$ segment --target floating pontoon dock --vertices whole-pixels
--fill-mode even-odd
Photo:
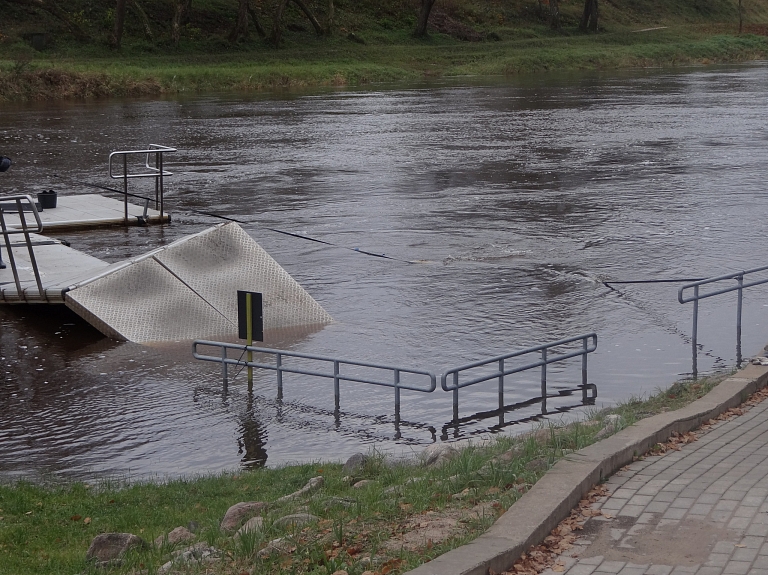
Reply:
[[[262,292],[264,330],[330,323],[332,317],[246,233],[234,223],[219,225],[129,260],[111,264],[77,251],[41,234],[64,229],[78,229],[110,225],[142,225],[171,221],[163,206],[163,178],[172,174],[163,169],[163,154],[176,149],[151,144],[148,149],[114,152],[109,156],[109,177],[123,181],[123,190],[94,186],[123,196],[121,201],[94,194],[57,196],[57,206],[39,211],[33,199],[27,195],[0,197],[0,229],[7,268],[0,270],[0,304],[64,304],[109,337],[138,342],[192,339],[213,336],[234,337],[237,333],[237,290]],[[154,197],[137,195],[127,190],[131,178],[154,178]],[[147,156],[140,168],[129,168],[128,158],[132,155]],[[129,203],[128,197],[141,199],[143,207]],[[153,201],[156,209],[148,208]]]
[[[58,195],[57,208],[48,208],[38,212],[46,233],[67,230],[76,230],[97,227],[119,225],[142,225],[164,223],[170,222],[171,216],[167,213],[161,214],[158,210],[127,203],[128,220],[125,219],[126,204],[122,201],[97,194],[85,194],[81,195]],[[21,229],[19,216],[10,210],[5,215],[6,222],[10,228]]]
[[[332,321],[328,313],[236,223],[218,225],[132,259],[112,264],[104,262],[35,233],[22,234],[30,240],[12,242],[7,269],[0,270],[0,304],[64,304],[109,337],[138,342],[180,340],[214,336],[233,337],[237,334],[237,290],[260,291],[264,298],[264,329],[324,324]]]

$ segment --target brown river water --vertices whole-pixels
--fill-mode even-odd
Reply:
[[[677,303],[678,284],[637,284],[608,289],[602,281],[705,277],[767,264],[765,232],[768,220],[768,64],[757,63],[744,66],[525,77],[250,96],[225,94],[153,100],[124,100],[3,106],[0,110],[0,154],[11,156],[16,164],[0,177],[0,193],[31,193],[52,188],[64,193],[91,192],[79,181],[110,185],[105,166],[109,152],[160,143],[180,150],[168,156],[166,207],[174,217],[170,226],[56,234],[75,248],[109,261],[123,260],[218,222],[190,210],[210,211],[249,222],[242,226],[336,319],[333,324],[312,333],[268,334],[266,346],[442,372],[455,365],[586,332],[598,332],[598,350],[589,357],[590,381],[597,385],[599,406],[662,389],[691,371],[691,306]],[[489,433],[497,421],[478,419],[451,431],[451,396],[439,390],[429,396],[403,392],[402,436],[395,441],[391,390],[342,383],[342,415],[334,419],[332,382],[288,378],[282,402],[276,399],[274,373],[258,374],[250,396],[241,373],[223,394],[218,367],[193,360],[190,342],[148,346],[110,341],[62,308],[2,306],[0,316],[0,477],[169,477],[296,461],[339,459],[371,448],[406,453],[430,442]],[[699,371],[733,368],[735,361],[735,293],[701,303]],[[743,352],[755,355],[768,340],[768,287],[745,292]],[[494,384],[482,384],[461,395],[462,416],[493,408],[497,399]],[[510,377],[505,395],[510,404],[538,395],[538,370]],[[417,263],[383,259],[270,232],[276,228]],[[553,389],[579,382],[579,362],[550,368]],[[551,403],[554,419],[580,414],[576,395]],[[534,417],[540,407],[532,404],[509,419]],[[528,430],[530,421],[504,427],[508,433]]]

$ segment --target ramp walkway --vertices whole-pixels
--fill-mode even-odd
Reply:
[[[27,244],[22,241],[11,244],[21,287],[19,292],[11,268],[0,270],[0,303],[63,303],[107,336],[115,339],[142,342],[193,339],[200,337],[236,338],[237,334],[237,290],[260,291],[264,299],[264,330],[331,323],[332,318],[308,293],[237,224],[228,223],[215,226],[133,259],[111,264],[92,257],[37,234],[30,234],[42,290],[38,286]]]

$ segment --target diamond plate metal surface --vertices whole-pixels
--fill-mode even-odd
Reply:
[[[264,330],[306,325],[331,323],[332,318],[286,271],[237,224],[229,223],[210,229],[172,245],[155,256],[158,261],[226,317],[233,324],[237,325],[237,290],[261,292],[264,296]]]
[[[76,287],[66,294],[66,305],[109,337],[139,342],[179,340],[219,336],[234,337],[237,333],[237,290],[259,291],[264,294],[264,329],[273,329],[330,323],[333,318],[237,224],[231,223],[218,226],[178,241],[147,257],[99,278]]]
[[[148,258],[67,293],[65,304],[104,334],[116,339],[140,342],[178,340],[227,335],[231,335],[236,332],[236,326],[229,321],[153,259]]]

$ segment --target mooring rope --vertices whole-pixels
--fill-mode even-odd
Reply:
[[[359,253],[378,258],[391,260],[409,264],[418,263],[416,262],[365,250],[358,248],[353,248],[337,244],[324,240],[305,235],[269,227],[261,225],[259,221],[245,221],[215,213],[202,211],[189,208],[183,208],[184,211],[246,225],[258,225],[263,229],[277,233],[322,244]],[[82,181],[74,180],[70,180],[74,183],[91,187],[97,189],[130,196],[148,200],[153,199],[143,196],[129,193],[109,187]],[[53,177],[60,177],[57,173]]]

